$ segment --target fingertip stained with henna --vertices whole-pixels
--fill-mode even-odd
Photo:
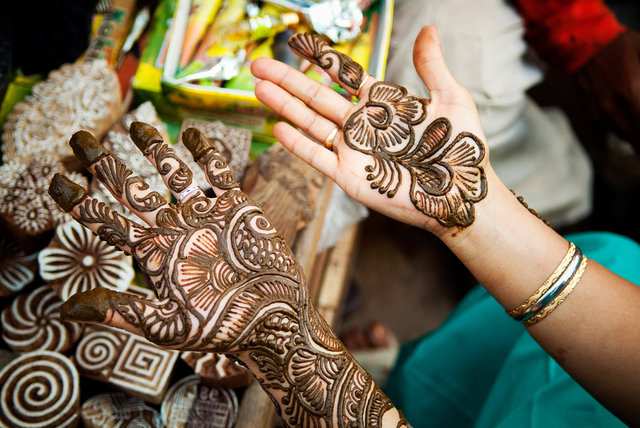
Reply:
[[[130,126],[129,133],[131,138],[138,148],[146,155],[148,155],[148,149],[154,142],[164,141],[158,130],[152,126],[143,122],[134,121]]]
[[[93,164],[102,158],[110,154],[109,151],[104,148],[92,134],[86,131],[79,131],[74,133],[69,142],[69,144],[73,151],[75,156],[87,167]]]
[[[48,191],[49,194],[52,198],[65,212],[69,212],[78,204],[88,196],[86,190],[67,178],[66,176],[56,173],[51,181]]]
[[[210,150],[214,149],[214,147],[201,131],[195,128],[189,128],[183,132],[182,136],[184,144],[193,156],[195,161],[197,161],[205,155]]]

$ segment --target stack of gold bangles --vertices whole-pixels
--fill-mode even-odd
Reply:
[[[587,260],[580,249],[570,242],[569,249],[559,265],[555,270],[536,292],[523,303],[515,309],[506,312],[517,321],[522,321],[525,326],[530,326],[535,324],[543,319],[551,313],[557,306],[561,304],[570,293],[581,278],[586,268]]]

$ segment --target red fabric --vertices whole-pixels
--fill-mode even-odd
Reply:
[[[514,0],[520,11],[525,23],[527,40],[536,51],[540,57],[552,67],[568,73],[575,72],[583,66],[601,49],[612,41],[625,30],[602,0]]]

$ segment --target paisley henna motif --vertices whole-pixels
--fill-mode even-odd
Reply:
[[[359,88],[366,74],[365,70],[361,66],[346,55],[334,49],[320,36],[309,33],[297,33],[289,39],[289,45],[293,51],[315,63],[325,70],[330,68],[337,62],[339,69],[337,74],[341,83],[355,90]]]
[[[183,135],[185,144],[206,172],[211,185],[220,193],[213,200],[198,194],[176,205],[165,204],[156,209],[153,226],[143,226],[122,216],[88,195],[83,189],[60,176],[55,177],[49,192],[81,222],[96,231],[100,237],[134,256],[141,268],[151,279],[157,299],[152,301],[104,289],[99,289],[75,295],[62,306],[63,319],[88,322],[103,322],[118,314],[130,325],[139,329],[147,339],[159,345],[184,350],[224,352],[256,368],[255,376],[278,405],[286,422],[293,426],[380,426],[382,416],[393,407],[371,378],[353,359],[310,304],[303,272],[286,243],[257,206],[240,190],[225,162],[199,131],[190,128]],[[128,186],[131,175],[111,161],[108,155],[95,160],[86,157],[93,171],[111,171],[100,178],[111,182],[107,187],[122,201],[130,201],[126,189],[131,189],[131,198],[144,193],[144,186]],[[191,174],[182,170],[170,148],[152,140],[145,150],[175,192]],[[150,139],[133,138],[139,146],[144,146]],[[141,130],[141,124],[131,128]]]

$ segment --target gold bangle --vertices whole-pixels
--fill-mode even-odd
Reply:
[[[580,280],[586,268],[588,259],[583,255],[579,266],[569,283],[554,299],[531,318],[522,322],[526,327],[531,326],[539,322],[549,315],[556,307],[560,305],[573,290],[576,285]]]
[[[507,314],[513,318],[520,319],[528,314],[532,309],[532,308],[539,300],[553,285],[567,268],[573,257],[576,249],[573,243],[569,241],[569,248],[567,252],[556,269],[553,272],[538,289],[535,293],[530,296],[526,301],[514,309],[507,311]]]

